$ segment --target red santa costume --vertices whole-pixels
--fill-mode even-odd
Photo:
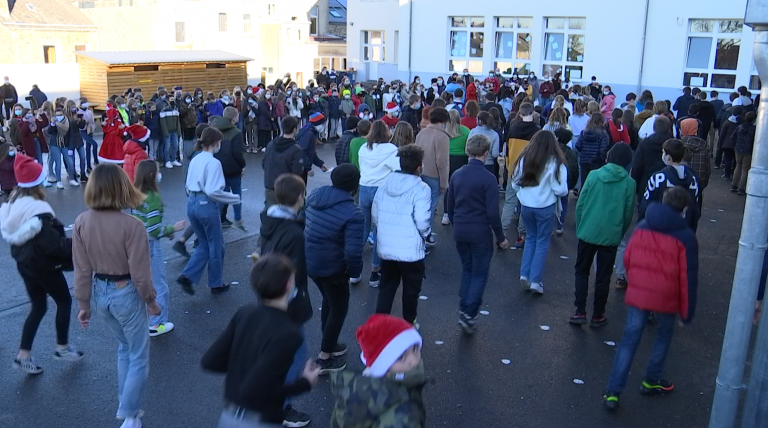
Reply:
[[[385,113],[392,113],[393,115],[391,118],[388,114],[381,118],[386,123],[388,127],[393,128],[397,125],[398,121],[397,115],[400,110],[399,106],[394,102],[391,101],[386,104],[385,109]]]
[[[102,127],[104,137],[99,149],[98,158],[100,162],[115,163],[122,164],[124,160],[125,154],[123,150],[123,128],[125,127],[119,113],[110,101],[107,105],[107,109]]]

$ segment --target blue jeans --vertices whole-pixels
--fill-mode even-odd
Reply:
[[[148,158],[159,162],[159,152],[162,151],[161,138],[159,137],[150,136],[149,140],[148,149]]]
[[[547,254],[550,241],[554,217],[554,204],[547,207],[541,208],[533,208],[522,206],[521,215],[527,231],[526,240],[521,267],[521,277],[525,277],[532,283],[540,283],[542,279],[542,273]]]
[[[373,232],[372,268],[378,269],[380,265],[380,257],[377,251],[377,242],[376,229],[375,225],[372,225],[372,217],[371,212],[372,206],[378,187],[372,186],[365,186],[361,185],[359,192],[359,203],[364,215],[364,236],[366,240],[370,231],[374,231]]]
[[[163,152],[165,162],[172,162],[176,160],[176,155],[178,148],[179,136],[177,132],[170,132],[169,135],[163,138],[163,145],[162,154]]]
[[[624,390],[631,365],[648,319],[650,311],[642,310],[628,305],[624,333],[616,354],[611,372],[607,391],[612,393],[619,394]],[[666,358],[672,339],[676,315],[656,313],[656,337],[644,377],[656,382],[661,378]]]
[[[490,263],[493,253],[493,242],[489,241],[485,243],[478,243],[456,242],[457,249],[461,260],[462,268],[461,284],[459,292],[460,302],[460,311],[464,313],[469,317],[473,318],[477,316],[482,301],[482,297],[488,280]]]
[[[431,177],[423,176],[421,176],[422,181],[426,183],[430,187],[431,193],[431,209],[430,213],[432,217],[433,216],[437,207],[440,197],[440,179]]]
[[[561,203],[562,209],[562,210],[558,220],[557,218],[558,223],[561,229],[563,227],[567,213],[568,203],[568,196],[564,196],[559,198],[559,202]]]
[[[38,138],[34,138],[35,148],[36,153],[35,158],[39,164],[43,165],[43,156],[42,151],[41,144]]]
[[[117,288],[115,281],[105,281],[94,278],[93,282],[95,307],[95,311],[111,330],[118,342],[117,356],[118,386],[119,407],[117,413],[117,417],[137,417],[140,411],[141,403],[141,398],[149,372],[149,332],[146,305],[141,299],[138,292],[130,280],[121,288]],[[167,310],[161,306],[161,311]]]
[[[149,326],[155,326],[169,321],[169,288],[166,277],[166,272],[161,242],[149,236],[150,254],[152,279],[156,294],[156,299],[157,303],[161,308],[161,313],[158,315],[153,315],[149,316]]]
[[[518,234],[518,236],[523,237],[526,235],[526,228],[524,222],[520,220],[520,207],[521,205],[517,197],[517,192],[513,186],[513,180],[509,179],[507,182],[507,186],[505,192],[505,201],[502,209],[501,222],[504,230],[511,226],[513,222],[517,224],[516,226]]]
[[[88,134],[85,130],[81,130],[81,136],[86,145],[86,161],[88,169],[92,166],[98,165],[98,144],[92,136]],[[91,158],[93,158],[93,165],[91,162]]]
[[[188,198],[187,209],[188,218],[199,243],[181,274],[194,283],[198,282],[207,263],[208,267],[208,288],[222,287],[223,283],[222,277],[224,253],[223,239],[220,215],[220,207],[218,203],[209,199],[205,194],[190,194]]]
[[[230,191],[235,194],[239,196],[242,194],[241,187],[241,177],[225,177],[225,186],[224,191]],[[237,221],[242,219],[242,203],[233,204],[235,216],[235,220]],[[223,222],[226,218],[228,204],[222,204],[221,218]]]
[[[286,377],[286,384],[291,384],[300,378],[303,372],[307,359],[308,350],[305,337],[304,329],[303,325],[299,325],[298,328],[303,339],[304,339],[296,352],[291,366]],[[284,404],[286,406],[291,403],[291,397],[287,397]]]
[[[48,164],[49,168],[49,177],[53,174],[58,182],[62,181],[61,176],[61,171],[62,157],[64,160],[65,167],[71,179],[74,179],[74,168],[70,166],[69,157],[66,153],[66,149],[63,149],[55,145],[49,146],[49,160]]]
[[[624,254],[629,241],[634,233],[635,226],[631,226],[625,234],[620,243],[618,247],[617,254],[615,262],[615,272],[617,276],[626,276],[626,270],[624,264]]]
[[[86,174],[86,167],[85,150],[83,145],[78,148],[74,149],[67,149],[66,153],[69,158],[69,163],[67,167],[70,171],[76,172],[75,153],[79,157],[80,161],[80,174],[82,179]],[[71,174],[70,180],[74,178],[74,175]]]

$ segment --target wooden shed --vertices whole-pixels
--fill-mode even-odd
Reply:
[[[88,98],[90,102],[103,106],[110,96],[116,94],[121,95],[129,88],[140,87],[146,101],[156,92],[158,86],[165,86],[170,90],[176,86],[183,86],[183,91],[192,93],[196,87],[201,87],[205,93],[209,91],[217,94],[224,89],[232,90],[235,86],[240,86],[244,89],[247,84],[247,74],[246,63],[253,59],[221,51],[127,51],[123,52],[77,52],[77,59],[79,66],[81,96]]]

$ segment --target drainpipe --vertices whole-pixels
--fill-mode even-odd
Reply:
[[[734,428],[736,421],[744,383],[744,374],[752,329],[752,321],[765,250],[768,246],[767,225],[765,214],[768,210],[768,101],[768,39],[768,0],[748,0],[744,23],[754,28],[753,58],[762,82],[761,101],[758,116],[753,158],[748,180],[746,201],[727,322],[709,427],[714,428]],[[762,426],[759,422],[766,419],[766,398],[768,391],[766,379],[768,340],[768,314],[763,314],[755,351],[756,358],[753,362],[749,393],[744,407],[743,426],[748,428]]]
[[[411,71],[412,63],[412,30],[413,16],[412,18],[413,10],[413,0],[409,0],[409,22],[408,45],[408,78],[407,83],[412,81]]]
[[[643,32],[641,44],[640,64],[637,85],[636,93],[639,98],[642,91],[642,83],[644,64],[644,56],[646,43],[646,39],[648,27],[648,19],[650,3],[650,0],[646,0],[644,19]]]

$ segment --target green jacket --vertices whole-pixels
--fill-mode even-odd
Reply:
[[[579,239],[595,245],[608,246],[618,246],[624,234],[631,224],[635,210],[635,197],[636,183],[629,175],[625,169],[618,165],[610,163],[590,173],[580,192],[576,209],[576,232]]]
[[[458,135],[455,137],[450,139],[449,148],[449,156],[462,155],[467,157],[466,150],[466,145],[467,141],[470,131],[466,126],[460,125],[458,131]]]
[[[176,107],[172,107],[169,102],[159,113],[160,117],[160,122],[163,139],[164,138],[169,136],[171,132],[179,133],[181,128],[180,121],[180,116],[179,111]]]
[[[331,387],[335,400],[335,405],[331,418],[330,428],[424,428],[426,416],[422,398],[422,389],[426,382],[422,362],[416,367],[409,372],[398,374],[388,374],[382,378],[367,377],[358,372],[344,371],[331,374]]]
[[[350,163],[354,164],[358,169],[360,168],[359,163],[359,151],[361,147],[367,143],[366,137],[358,137],[352,139],[350,143],[349,151],[349,155]]]
[[[146,192],[146,198],[140,207],[131,210],[131,214],[143,222],[148,233],[152,238],[157,239],[165,237],[172,237],[175,231],[174,226],[163,226],[163,219],[164,207],[160,195],[152,191]]]

